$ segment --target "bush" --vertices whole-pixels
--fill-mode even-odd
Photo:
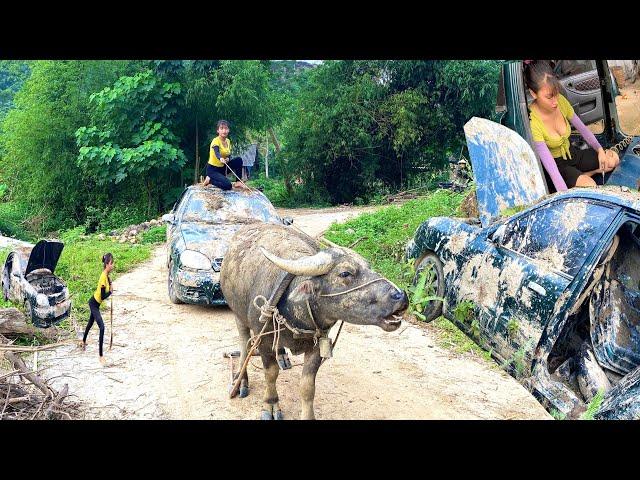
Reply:
[[[166,238],[166,225],[160,226],[155,226],[144,232],[143,231],[141,243],[144,244],[154,244],[161,243],[165,242]]]
[[[6,202],[7,203],[0,203],[0,232],[5,236],[9,236],[28,241],[33,241],[36,237],[33,233],[29,232],[25,224],[25,220],[30,216],[28,206],[23,204]]]

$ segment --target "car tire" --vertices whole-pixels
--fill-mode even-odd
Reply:
[[[168,277],[168,295],[171,302],[175,304],[182,304],[183,302],[176,296],[172,274],[173,266],[173,262],[169,262]]]
[[[432,252],[426,252],[415,263],[415,273],[412,284],[416,285],[420,274],[427,266],[431,265],[435,274],[434,280],[431,284],[435,286],[435,295],[439,297],[444,297],[445,290],[443,264],[436,254]],[[430,301],[421,313],[425,316],[425,322],[430,322],[442,315],[443,308],[442,301]]]

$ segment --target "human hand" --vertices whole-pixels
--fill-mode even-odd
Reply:
[[[619,164],[619,156],[617,152],[613,150],[607,150],[607,155],[609,160],[609,164],[610,166],[614,166]]]

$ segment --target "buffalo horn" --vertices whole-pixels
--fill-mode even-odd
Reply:
[[[284,259],[272,254],[262,247],[260,248],[264,256],[281,269],[292,274],[302,276],[316,276],[325,274],[333,267],[333,258],[329,253],[321,251],[314,255],[304,257],[297,259]]]

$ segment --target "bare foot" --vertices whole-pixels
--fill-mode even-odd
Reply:
[[[86,349],[86,342],[79,340],[78,343],[78,347],[80,347],[84,352]]]
[[[100,356],[99,359],[99,361],[102,366],[106,366],[106,360],[104,356]]]

